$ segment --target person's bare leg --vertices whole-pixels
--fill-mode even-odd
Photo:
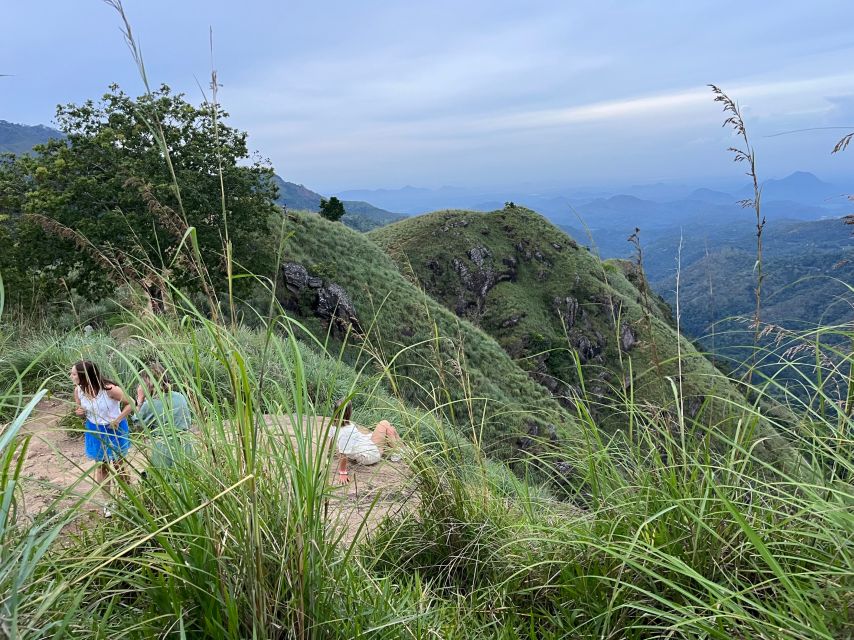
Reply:
[[[381,420],[371,434],[371,439],[378,448],[382,454],[385,448],[394,448],[400,443],[401,439],[395,428],[387,420]]]
[[[109,489],[111,475],[109,467],[109,462],[101,462],[96,466],[94,477],[96,483],[101,486],[102,490],[108,498],[109,500],[111,496]]]
[[[116,473],[126,484],[130,484],[130,472],[127,464],[125,458],[119,458],[114,461],[113,465]]]

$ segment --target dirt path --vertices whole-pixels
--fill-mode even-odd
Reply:
[[[31,438],[23,468],[21,483],[23,497],[18,506],[18,524],[32,523],[53,506],[61,509],[70,507],[78,498],[91,490],[92,484],[86,475],[93,463],[85,458],[82,434],[67,430],[60,425],[60,420],[73,411],[73,404],[64,400],[50,399],[42,401],[21,428],[20,435],[31,434]],[[98,511],[104,503],[94,499],[83,504],[84,513]],[[70,494],[54,506],[55,501],[67,488]]]
[[[19,504],[17,518],[19,524],[24,525],[34,522],[53,508],[65,510],[93,488],[87,473],[92,467],[92,462],[85,457],[82,433],[67,430],[60,425],[62,418],[71,413],[73,406],[70,402],[56,399],[49,399],[41,402],[22,428],[20,433],[32,436],[23,467],[21,482],[23,497]],[[394,463],[384,459],[379,464],[368,467],[350,464],[352,482],[348,485],[336,488],[329,504],[328,516],[331,524],[342,526],[345,540],[351,540],[358,534],[362,536],[372,531],[384,516],[412,507],[416,502],[408,468],[404,463]],[[103,494],[97,493],[82,505],[81,517],[68,528],[74,529],[90,518],[99,517],[105,501]],[[293,432],[286,417],[265,416],[268,424],[275,423]],[[140,469],[145,467],[138,450],[133,450],[130,460],[132,467]],[[68,492],[58,504],[55,500],[64,492]]]

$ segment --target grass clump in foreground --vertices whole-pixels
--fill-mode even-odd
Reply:
[[[839,638],[852,632],[854,497],[851,490],[850,417],[845,411],[813,412],[788,436],[812,460],[814,481],[795,480],[754,456],[749,424],[727,444],[680,439],[668,415],[645,405],[629,406],[638,437],[605,439],[592,419],[582,424],[595,449],[552,452],[530,462],[539,468],[573,464],[573,483],[546,489],[488,459],[442,420],[443,407],[414,409],[393,396],[378,381],[293,338],[301,328],[283,319],[259,331],[223,327],[190,313],[181,325],[149,318],[135,323],[131,341],[120,346],[101,336],[84,347],[73,337],[61,336],[18,344],[0,364],[4,406],[24,408],[1,435],[0,630],[11,637],[359,637],[412,637]],[[58,389],[68,356],[97,355],[127,386],[143,362],[156,355],[192,402],[199,433],[196,454],[169,473],[150,473],[147,481],[124,487],[113,520],[83,520],[83,496],[28,527],[15,520],[28,437],[16,437],[40,378]],[[366,424],[381,415],[396,423],[418,453],[409,461],[418,491],[410,506],[370,535],[348,543],[326,507],[335,490],[328,485],[329,449],[316,446],[307,429],[296,428],[293,438],[261,419],[264,413],[286,414],[297,426],[330,413],[335,397],[353,394]],[[732,408],[757,419],[759,403]],[[76,521],[75,533],[61,530]]]

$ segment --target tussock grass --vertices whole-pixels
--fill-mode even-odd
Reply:
[[[224,314],[213,300],[204,314],[175,289],[176,313],[171,318],[129,316],[121,338],[72,332],[34,335],[0,324],[0,409],[5,423],[0,434],[0,633],[13,638],[357,638],[843,638],[854,633],[852,411],[854,355],[839,348],[833,365],[848,384],[843,402],[824,385],[804,378],[806,392],[775,413],[788,392],[772,378],[710,387],[696,414],[686,413],[688,386],[672,379],[659,403],[613,384],[608,420],[622,428],[605,428],[587,371],[571,359],[579,389],[573,414],[562,408],[487,336],[422,294],[368,240],[319,219],[298,215],[285,222],[285,233],[304,232],[290,245],[280,243],[276,254],[343,279],[358,261],[370,286],[358,290],[362,324],[372,329],[359,343],[318,339],[326,333],[292,318],[276,302],[274,280],[261,282],[269,304],[251,330],[240,325],[230,298]],[[151,470],[145,480],[120,485],[113,519],[83,519],[84,503],[95,494],[68,487],[34,525],[22,527],[15,518],[30,436],[20,436],[21,427],[48,389],[63,394],[68,365],[83,356],[98,360],[110,375],[132,389],[139,370],[154,359],[164,365],[178,389],[190,397],[197,436],[193,453],[167,471]],[[340,524],[328,516],[330,448],[325,434],[334,400],[353,397],[357,421],[368,424],[382,417],[394,421],[413,451],[408,460],[418,490],[409,510],[387,519],[373,535],[345,543]],[[490,453],[529,419],[561,419],[567,436],[534,448],[510,470]],[[711,370],[672,333],[655,338],[664,367]],[[779,436],[801,462],[794,466],[772,463],[766,448],[777,446]],[[113,0],[142,76],[145,68],[119,1]],[[286,416],[295,427],[293,437],[263,418],[270,413]],[[616,264],[600,269],[629,292]],[[850,327],[830,329],[850,341]],[[667,324],[650,308],[652,326]],[[413,330],[408,341],[398,339],[402,327]]]
[[[124,486],[114,519],[90,522],[71,536],[58,537],[62,527],[80,517],[80,504],[62,508],[29,530],[16,528],[10,512],[2,522],[3,631],[23,637],[63,636],[88,637],[182,635],[186,637],[436,637],[710,637],[835,638],[851,629],[852,546],[849,538],[854,527],[850,448],[839,447],[841,433],[851,434],[850,416],[833,427],[817,413],[797,423],[798,447],[810,447],[821,473],[811,483],[792,478],[758,458],[748,429],[725,448],[681,439],[664,413],[628,400],[635,436],[619,440],[597,431],[595,420],[579,420],[594,446],[554,452],[529,461],[530,468],[560,473],[570,461],[574,468],[565,485],[542,486],[519,467],[515,476],[501,463],[490,461],[437,410],[430,412],[399,402],[382,381],[293,338],[292,323],[273,323],[267,331],[225,327],[188,315],[183,323],[140,318],[122,345],[100,334],[84,346],[77,336],[44,336],[17,345],[0,366],[7,407],[24,405],[40,378],[59,393],[68,361],[86,353],[105,359],[111,372],[129,387],[142,363],[155,353],[193,403],[198,435],[196,454],[168,473],[150,472],[147,481]],[[354,395],[360,423],[390,416],[419,453],[409,461],[419,489],[413,509],[389,520],[370,538],[350,545],[327,514],[329,450],[300,428],[292,439],[260,419],[265,412],[287,415],[298,425],[329,413],[338,395]],[[12,462],[28,441],[13,438],[27,410],[3,433],[4,494],[13,506],[21,469]],[[746,415],[762,411],[750,404],[732,409]],[[32,365],[23,377],[13,368],[22,362]]]

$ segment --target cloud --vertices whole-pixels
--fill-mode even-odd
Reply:
[[[348,133],[322,145],[327,149],[344,150],[351,144],[365,144],[367,135],[378,141],[393,139],[448,139],[465,140],[480,136],[571,127],[575,125],[619,123],[628,124],[646,120],[655,121],[658,130],[677,128],[689,122],[717,120],[721,119],[719,108],[714,104],[709,87],[701,86],[675,91],[545,109],[511,109],[501,113],[499,105],[483,105],[468,112],[446,115],[430,113],[400,114],[398,118],[355,122],[348,117],[343,120],[354,124]],[[829,89],[850,84],[854,76],[833,76],[764,83],[730,83],[724,87],[756,118],[821,113],[840,106],[840,99],[835,102],[823,97],[823,92]],[[303,120],[290,121],[273,118],[256,125],[253,130],[260,135],[299,136]]]

